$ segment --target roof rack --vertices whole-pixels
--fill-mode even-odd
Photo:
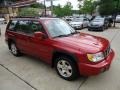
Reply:
[[[14,17],[9,17],[12,18],[37,18],[37,19],[41,17],[28,16],[16,16]]]
[[[10,17],[10,19],[19,18],[17,19],[21,18],[25,19],[24,18],[34,19],[47,18],[57,18],[55,17],[49,17],[37,16],[36,17],[32,16],[17,16],[13,17]]]

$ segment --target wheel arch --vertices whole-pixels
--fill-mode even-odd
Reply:
[[[12,39],[8,39],[8,47],[10,50],[10,45],[11,43],[15,43],[16,42]]]
[[[55,51],[53,52],[52,61],[52,65],[50,66],[54,67],[55,61],[56,58],[60,56],[65,56],[71,59],[72,59],[72,60],[78,67],[77,62],[78,60],[77,59],[75,55],[75,54],[64,51]]]

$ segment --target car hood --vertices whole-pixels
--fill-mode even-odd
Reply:
[[[75,49],[86,52],[86,53],[90,52],[88,53],[96,53],[101,51],[105,49],[109,46],[109,41],[103,38],[94,36],[88,34],[83,33],[77,34],[67,37],[57,38],[55,39],[57,43],[58,41],[59,45],[67,48]]]
[[[92,25],[103,25],[105,23],[101,22],[91,22]]]
[[[70,24],[82,24],[82,22],[70,22]]]

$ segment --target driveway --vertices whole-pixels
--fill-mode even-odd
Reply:
[[[116,55],[109,71],[99,74],[101,75],[86,78],[82,77],[75,81],[66,81],[60,78],[56,73],[54,69],[53,69],[48,65],[44,63],[39,60],[29,56],[25,55],[21,57],[14,57],[9,51],[4,41],[4,37],[5,25],[1,25],[0,27],[2,28],[2,34],[0,37],[0,90],[120,90],[120,76],[119,78],[120,72],[120,44],[120,27],[119,23],[116,28],[112,28],[107,30],[103,32],[90,32],[86,30],[88,29],[81,30],[80,32],[90,33],[91,34],[104,37],[108,39],[111,43],[111,47],[115,50]]]

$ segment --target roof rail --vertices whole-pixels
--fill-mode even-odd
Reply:
[[[38,18],[40,17],[28,16],[17,16],[13,17],[9,17],[12,18]]]

